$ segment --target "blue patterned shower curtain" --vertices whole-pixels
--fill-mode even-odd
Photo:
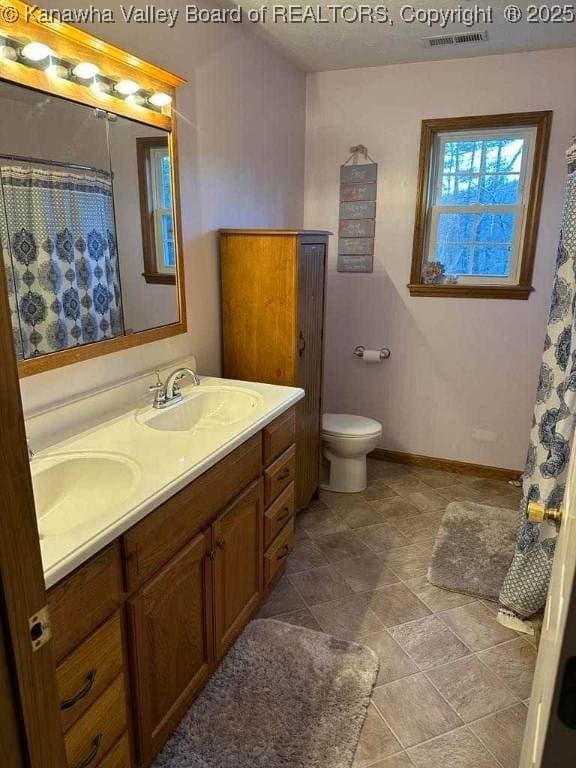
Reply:
[[[576,136],[568,152],[568,182],[550,311],[538,384],[530,442],[523,480],[523,500],[521,504],[516,551],[500,595],[499,621],[521,631],[532,632],[532,627],[528,619],[538,613],[545,605],[556,543],[556,528],[552,523],[532,524],[525,519],[528,501],[542,502],[546,508],[556,508],[563,500],[576,414]]]
[[[95,172],[77,172],[5,165],[0,168],[0,234],[10,298],[14,335],[18,359],[24,359],[78,345],[119,336],[124,333],[111,182],[109,175]]]

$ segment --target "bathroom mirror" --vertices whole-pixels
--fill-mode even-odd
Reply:
[[[149,84],[148,90],[131,80],[92,78],[88,84],[74,74],[74,59],[67,69],[59,59],[58,77],[49,71],[55,64],[28,63],[21,57],[6,62],[8,77],[0,82],[0,243],[8,290],[15,349],[21,375],[27,375],[186,331],[182,261],[180,243],[175,139],[171,105],[174,87],[181,79],[143,62],[137,76]],[[111,47],[105,64],[126,67],[127,54]],[[137,88],[134,95],[120,96],[122,82]],[[94,48],[94,38],[85,35],[80,44]],[[130,67],[139,61],[130,57]]]

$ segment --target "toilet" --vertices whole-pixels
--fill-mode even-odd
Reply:
[[[367,483],[366,456],[378,446],[382,432],[382,426],[378,421],[357,415],[324,413],[322,419],[322,451],[323,459],[321,489],[343,493],[355,493],[365,490]]]

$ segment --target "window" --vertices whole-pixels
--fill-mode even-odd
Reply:
[[[172,192],[170,158],[167,138],[163,137],[137,138],[137,149],[144,262],[143,276],[148,283],[174,284],[176,280],[176,260],[172,204]]]
[[[410,290],[411,295],[424,295],[527,299],[530,292],[537,226],[551,116],[549,112],[424,121],[422,125],[419,181]]]

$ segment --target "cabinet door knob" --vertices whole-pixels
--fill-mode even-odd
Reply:
[[[223,550],[225,547],[225,541],[224,539],[220,539],[217,541],[217,545],[219,549]]]
[[[64,711],[71,708],[86,696],[92,688],[96,677],[96,670],[94,668],[88,672],[82,685],[78,691],[74,695],[67,699],[62,700],[60,704],[60,709]]]
[[[91,746],[85,757],[79,763],[71,768],[87,768],[96,758],[99,751],[102,738],[102,733],[98,733],[91,742]]]

